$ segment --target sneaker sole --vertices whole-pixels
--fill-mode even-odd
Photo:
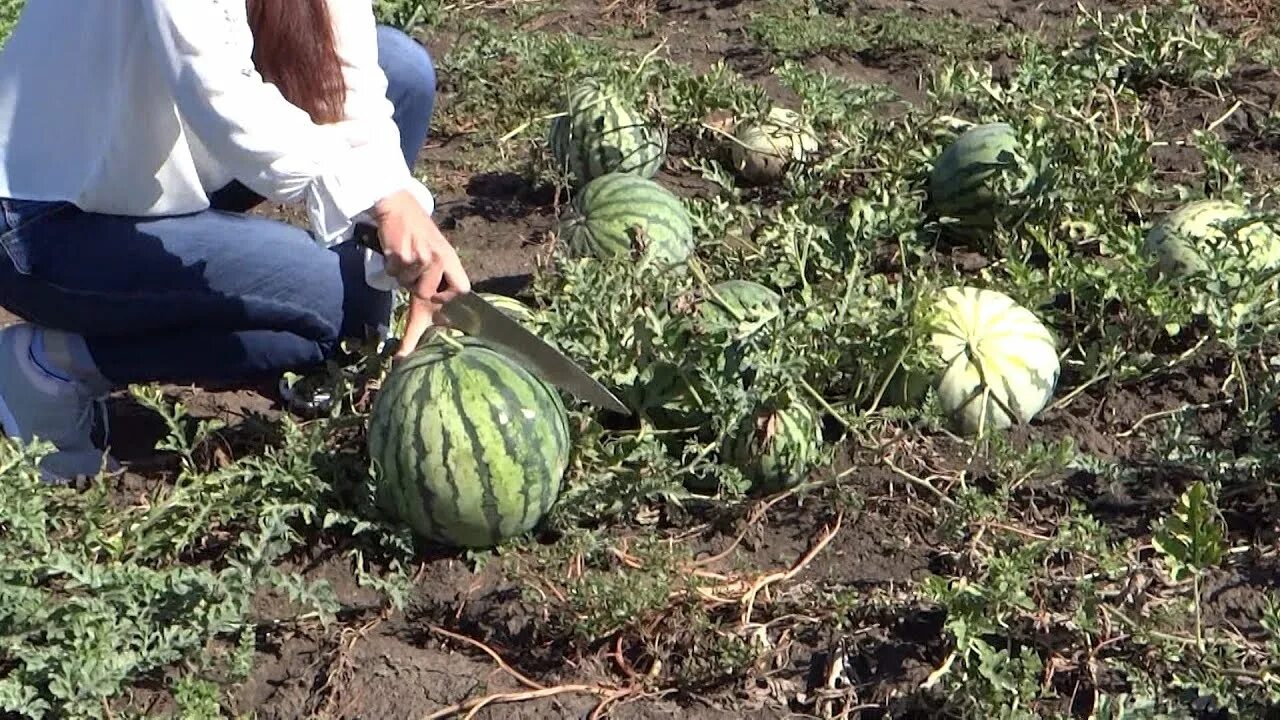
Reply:
[[[6,436],[12,438],[20,438],[21,436],[15,416],[7,404],[2,394],[0,394],[0,427]],[[5,347],[8,337],[13,333],[18,331],[19,326],[11,326],[0,329],[0,348]]]
[[[7,438],[21,440],[21,432],[17,425],[16,418],[2,395],[0,395],[0,429]],[[41,476],[49,484],[67,484],[76,480],[76,476],[68,477],[61,474],[50,472],[43,464],[40,470]],[[0,347],[4,347],[7,339],[12,333],[20,331],[21,325],[12,325],[0,329]],[[106,472],[111,473],[120,470],[118,463],[103,450],[102,455],[107,458]],[[60,455],[60,451],[55,451],[50,455],[46,457],[45,462],[57,462],[54,458]],[[96,468],[92,473],[82,474],[75,474],[79,477],[88,477],[98,475],[102,468]]]

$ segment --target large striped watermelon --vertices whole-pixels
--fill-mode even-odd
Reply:
[[[571,256],[610,259],[625,257],[651,259],[661,266],[683,265],[693,251],[694,241],[691,221],[683,202],[660,184],[650,179],[627,173],[610,173],[596,178],[579,191],[573,199],[568,216],[560,225],[560,234]]]
[[[932,348],[940,355],[944,368],[934,384],[942,407],[962,433],[971,434],[1008,427],[1014,422],[1027,423],[1045,407],[1055,391],[1060,369],[1054,337],[1037,317],[1008,296],[998,291],[968,287],[948,287],[933,307],[930,322]]]
[[[1021,213],[1037,184],[1038,171],[1026,158],[1024,149],[1014,128],[1007,123],[995,122],[972,126],[954,140],[938,157],[931,174],[929,186],[929,200],[935,215],[955,220],[954,228],[964,232],[989,230],[999,223],[1007,223]]]
[[[1229,235],[1229,224],[1245,220],[1251,214],[1243,205],[1220,199],[1203,199],[1186,203],[1164,217],[1150,229],[1145,238],[1144,250],[1156,258],[1158,271],[1176,279],[1208,270],[1211,264],[1231,278],[1233,268],[1246,267],[1257,270],[1275,267],[1280,258],[1280,237],[1265,223],[1261,221],[1245,225]]]
[[[633,174],[648,178],[654,176],[665,160],[667,148],[667,136],[665,131],[653,125],[632,106],[621,100],[613,90],[593,79],[587,79],[568,95],[564,114],[555,118],[550,125],[548,142],[558,167],[565,171],[573,184],[577,186],[609,173],[617,172]]]
[[[751,482],[751,491],[769,493],[792,487],[804,479],[805,474],[820,460],[823,442],[820,416],[805,402],[794,400],[782,407],[766,409],[746,417],[736,431],[725,439],[722,459],[742,471]]]
[[[817,150],[818,144],[817,138],[813,131],[798,113],[788,109],[775,107],[759,122],[747,123],[738,127],[730,144],[730,158],[734,169],[744,181],[754,184],[763,184],[778,181],[791,164],[805,160],[808,154]]]
[[[423,345],[389,372],[375,400],[367,439],[374,472],[375,502],[380,509],[428,540],[459,547],[491,547],[533,529],[557,500],[571,451],[567,412],[558,393],[510,358],[479,340],[465,337]]]

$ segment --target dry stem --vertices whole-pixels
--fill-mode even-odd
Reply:
[[[532,689],[525,691],[496,693],[450,705],[426,716],[426,720],[434,720],[465,712],[465,718],[471,718],[483,708],[489,704],[517,702],[570,693],[585,693],[599,696],[603,699],[591,717],[597,717],[601,709],[635,691],[634,687],[620,688],[609,688],[599,685],[573,684],[548,687],[537,683],[513,668],[495,651],[483,642],[433,625],[427,625],[430,631],[473,646],[490,656],[501,669],[521,684]]]
[[[435,625],[428,624],[428,629],[433,632],[442,635],[451,639],[469,644],[490,656],[498,665],[500,669],[507,673],[520,683],[534,690],[545,690],[546,686],[539,684],[508,665],[499,654],[487,645],[475,639],[443,629]]]
[[[435,720],[452,716],[462,712],[466,712],[465,718],[469,719],[489,704],[518,702],[569,693],[587,693],[609,697],[616,691],[607,691],[596,685],[563,685],[541,689],[518,692],[497,693],[450,705],[425,717],[425,720]]]

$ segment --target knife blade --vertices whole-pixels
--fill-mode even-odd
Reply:
[[[441,311],[450,326],[468,335],[481,338],[499,347],[543,379],[565,390],[579,399],[623,415],[631,415],[632,411],[611,392],[572,360],[474,292],[460,294],[444,305]],[[355,237],[359,244],[381,254],[382,250],[376,227],[365,223],[357,223]]]

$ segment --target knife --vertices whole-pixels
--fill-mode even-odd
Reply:
[[[632,411],[604,386],[592,377],[576,363],[474,292],[460,294],[444,305],[441,311],[450,326],[468,335],[481,338],[496,345],[520,361],[545,380],[567,391],[579,399],[624,415],[631,415]],[[354,237],[360,245],[382,254],[381,243],[376,226],[362,222],[356,224]]]

